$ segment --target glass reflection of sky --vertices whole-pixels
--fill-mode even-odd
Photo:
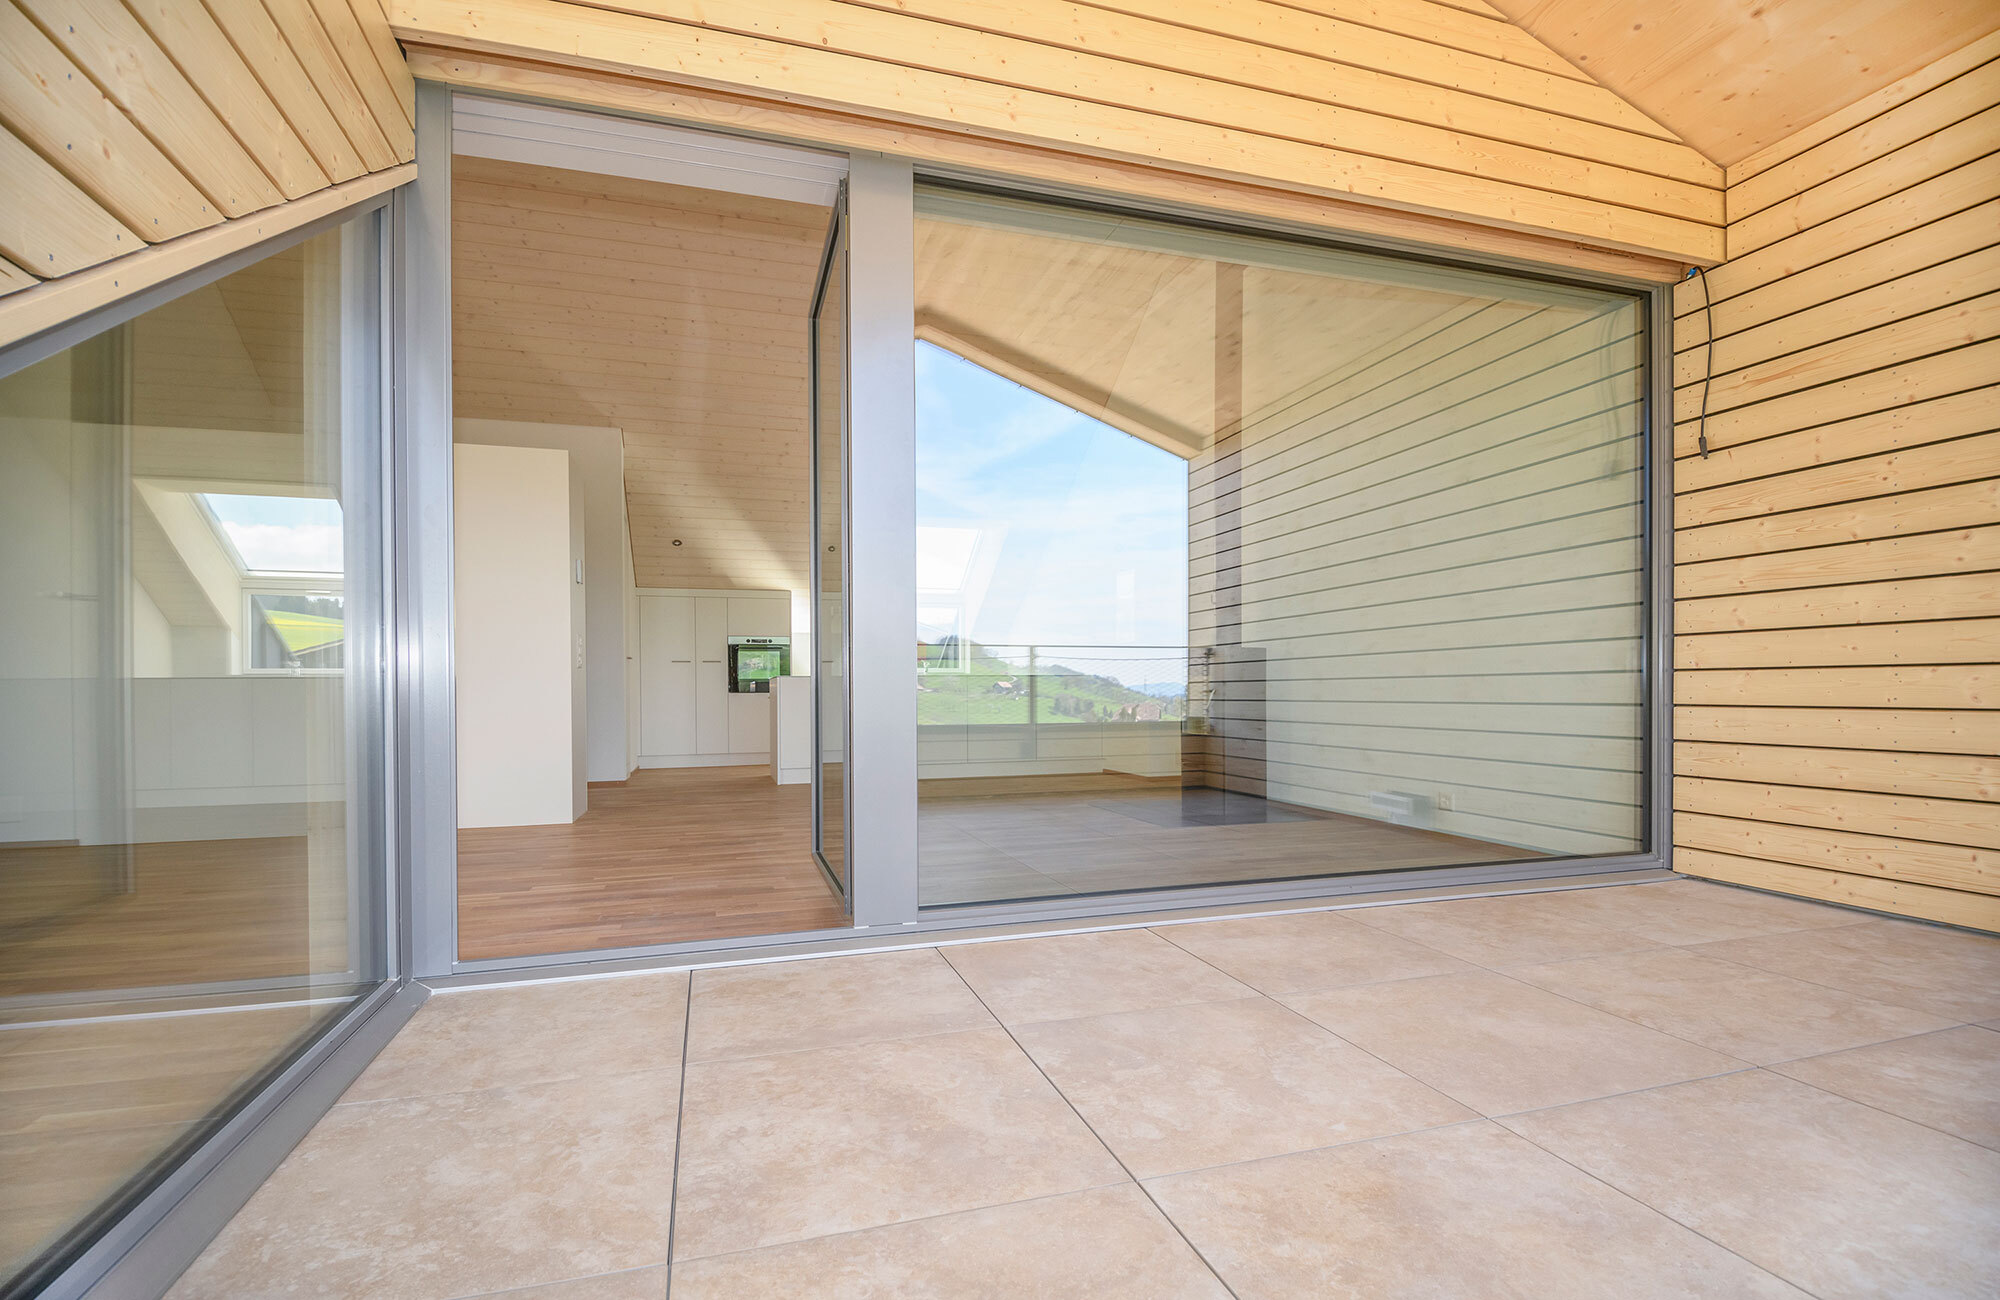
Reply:
[[[968,635],[984,644],[1098,646],[1185,645],[1188,633],[1188,492],[1186,461],[924,342],[916,343],[917,490],[919,526],[926,530],[978,529],[1004,536],[990,583],[976,605]],[[932,572],[950,566],[918,562]]]
[[[332,498],[205,493],[201,499],[221,527],[247,571],[271,573],[341,573],[343,565],[343,523],[340,504]]]

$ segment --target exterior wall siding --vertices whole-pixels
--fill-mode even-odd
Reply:
[[[2000,731],[1994,680],[2000,653],[2000,67],[2000,41],[1990,39],[1883,94],[1833,132],[1814,128],[1730,169],[1728,261],[1676,289],[1675,867],[1689,874],[1990,930],[2000,930]]]

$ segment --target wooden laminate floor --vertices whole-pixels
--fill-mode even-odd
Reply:
[[[185,986],[191,988],[244,980],[313,982],[312,972],[341,972],[347,964],[345,883],[333,872],[316,879],[309,866],[309,837],[290,836],[92,846],[68,845],[0,848],[0,998]]]
[[[592,787],[590,812],[570,825],[463,830],[459,837],[460,956],[472,960],[832,929],[847,925],[844,910],[809,855],[810,788],[773,785],[764,767],[643,769],[622,785]],[[1533,856],[1518,849],[1236,795],[1106,774],[1099,776],[924,782],[920,802],[920,901],[931,906],[1500,861]]]
[[[767,767],[640,769],[626,783],[591,787],[589,812],[571,825],[461,829],[458,874],[460,959],[473,960],[838,928],[847,924],[844,909],[810,855],[810,786],[773,784]]]

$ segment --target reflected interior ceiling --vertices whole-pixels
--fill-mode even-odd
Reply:
[[[454,169],[454,365],[459,416],[619,428],[624,436],[626,490],[636,577],[640,586],[804,590],[808,582],[807,316],[830,211],[813,205],[463,156]],[[1499,277],[1480,278],[1374,257],[1011,201],[950,197],[921,207],[916,232],[917,336],[1103,422],[1192,461],[1232,431],[1472,312],[1546,289]]]
[[[919,336],[1075,409],[1190,460],[1231,431],[1433,323],[1492,301],[1407,281],[1250,263],[1259,242],[1227,239],[1209,255],[1195,248],[1175,252],[1144,239],[1120,243],[922,215],[917,222],[917,329]]]

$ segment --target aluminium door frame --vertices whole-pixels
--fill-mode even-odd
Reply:
[[[823,692],[826,676],[819,666],[827,661],[822,647],[825,635],[825,563],[822,543],[824,520],[824,422],[828,416],[822,402],[821,315],[828,291],[838,277],[841,286],[840,361],[842,372],[837,417],[842,523],[850,510],[846,454],[849,420],[847,385],[849,323],[845,317],[849,288],[848,261],[844,244],[847,233],[847,181],[843,177],[835,203],[807,316],[808,465],[809,517],[808,614],[811,683],[810,842],[812,857],[852,918],[852,896],[849,879],[848,829],[851,819],[851,801],[845,775],[851,719],[846,698],[841,701],[842,732],[841,873],[830,867],[825,854],[825,805],[823,775],[826,755]],[[850,583],[845,546],[837,548],[841,597],[840,644],[836,651],[842,684],[847,680],[847,590]]]
[[[405,758],[410,775],[413,975],[434,980],[675,966],[744,959],[760,953],[834,950],[871,938],[1171,910],[1337,903],[1375,892],[1662,871],[1670,869],[1671,496],[1671,288],[1657,283],[1500,256],[1470,257],[1411,241],[993,174],[850,149],[846,220],[849,302],[843,616],[848,754],[844,773],[850,927],[468,961],[456,959],[455,745],[450,692],[450,241],[451,86],[419,80],[419,180],[412,185],[409,255],[417,270],[405,292],[411,418],[447,432],[441,446],[411,447],[401,467],[409,537],[423,555],[413,567],[407,629],[420,650],[411,657],[411,702],[421,723]],[[1641,847],[1634,852],[923,908],[918,896],[916,727],[907,630],[915,626],[914,189],[919,178],[940,183],[1550,283],[1630,294],[1647,322],[1642,408],[1643,596],[1641,748],[1647,765]],[[840,153],[821,142],[674,120],[672,125]]]

